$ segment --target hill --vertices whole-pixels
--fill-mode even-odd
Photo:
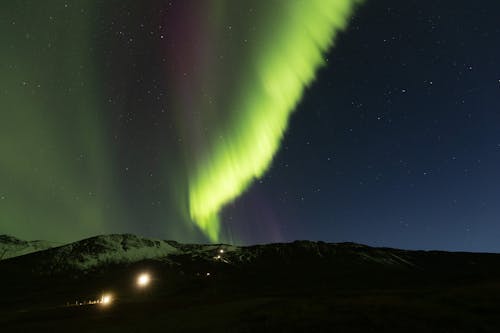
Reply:
[[[48,249],[57,246],[62,245],[58,243],[39,240],[32,241],[28,241],[22,240],[12,236],[6,235],[0,235],[0,260],[2,260],[27,254]]]
[[[142,238],[134,235],[103,235],[29,254],[0,261],[1,280],[0,327],[8,331],[144,331],[168,330],[178,332],[217,331],[228,332],[311,332],[323,331],[356,332],[376,331],[439,332],[496,332],[500,326],[500,254],[429,251],[411,251],[387,248],[377,248],[351,243],[332,243],[302,241],[241,247],[224,244],[184,244],[173,241]],[[151,285],[143,289],[137,287],[135,279],[140,272],[147,272],[152,278]],[[99,300],[105,292],[113,296],[113,304],[86,304]]]

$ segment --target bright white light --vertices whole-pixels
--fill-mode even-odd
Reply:
[[[219,253],[223,254],[221,253],[224,253],[224,251],[225,250],[221,249],[220,248]]]
[[[140,287],[144,287],[150,284],[151,279],[150,275],[146,273],[141,273],[137,278],[137,285]]]
[[[111,295],[109,294],[105,294],[103,295],[102,295],[100,303],[104,305],[109,305],[112,301],[113,300]]]

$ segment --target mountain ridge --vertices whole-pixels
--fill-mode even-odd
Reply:
[[[0,250],[7,242],[13,246],[25,246],[25,251],[9,251],[10,256],[3,258],[14,263],[16,259],[33,261],[47,274],[71,270],[80,271],[88,271],[112,264],[132,264],[147,260],[162,262],[171,265],[180,265],[180,261],[200,261],[210,264],[221,264],[233,266],[259,265],[268,260],[278,261],[282,264],[292,263],[297,258],[305,262],[312,261],[335,262],[336,264],[363,265],[367,264],[410,269],[422,269],[428,266],[439,266],[441,262],[459,257],[463,260],[464,265],[474,265],[477,259],[492,256],[500,258],[498,254],[441,251],[405,250],[386,247],[375,247],[351,242],[331,243],[316,241],[298,240],[286,243],[276,243],[241,246],[225,244],[196,244],[182,243],[172,240],[165,240],[143,237],[131,234],[108,234],[90,237],[71,243],[54,246],[54,243],[39,241],[23,241],[11,236],[0,235]],[[26,244],[38,244],[32,246],[26,251]],[[437,263],[429,265],[429,258]]]
[[[500,322],[497,316],[500,298],[500,254],[434,251],[417,251],[374,247],[353,243],[331,243],[307,241],[241,246],[222,244],[185,244],[171,240],[150,239],[130,234],[111,234],[98,236],[0,261],[0,284],[0,327],[17,331],[129,331],[156,331],[160,328],[192,332],[222,330],[230,326],[234,332],[267,331],[331,331],[331,326],[345,332],[365,332],[375,325],[385,332],[387,327],[394,327],[394,331],[420,332],[443,326],[443,316],[449,320],[443,333],[453,326],[456,332],[471,332],[481,324],[485,332],[496,332]],[[94,304],[106,291],[115,296],[116,301],[108,310]],[[146,290],[137,289],[135,278],[145,271],[151,275],[151,286]]]

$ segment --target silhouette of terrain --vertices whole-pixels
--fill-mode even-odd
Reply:
[[[153,240],[131,235],[104,235],[0,261],[0,325],[2,332],[50,331],[55,332],[137,332],[161,331],[182,332],[411,332],[498,332],[500,325],[500,254],[430,251],[411,251],[387,248],[377,248],[351,243],[331,243],[303,241],[242,247],[221,244],[215,245],[182,244],[174,241]],[[140,272],[148,272],[153,280],[148,287],[139,290],[134,280]],[[99,299],[105,292],[113,295],[113,301],[110,305],[84,303]]]

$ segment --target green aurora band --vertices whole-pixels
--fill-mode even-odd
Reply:
[[[43,1],[0,1],[0,39],[3,45],[0,60],[0,232],[28,239],[43,239],[65,242],[108,232],[128,232],[192,242],[228,240],[219,220],[221,209],[241,194],[268,169],[279,147],[291,113],[324,62],[324,54],[332,45],[338,32],[345,27],[358,0],[206,0],[152,1],[120,0]]]
[[[7,233],[29,238],[42,238],[58,241],[62,241],[109,231],[105,214],[106,205],[113,207],[112,200],[109,153],[103,139],[100,95],[95,88],[98,80],[90,54],[92,39],[92,6],[80,7],[76,15],[68,14],[71,9],[64,7],[64,1],[53,1],[49,4],[38,2],[5,1],[0,4],[0,39],[3,45],[0,60],[0,233]]]
[[[304,90],[314,79],[316,72],[324,63],[323,55],[332,45],[338,32],[345,28],[355,6],[360,1],[350,0],[299,0],[297,1],[270,1],[278,15],[277,19],[273,19],[268,32],[259,36],[254,52],[250,52],[250,59],[247,65],[251,68],[245,84],[235,95],[239,97],[230,103],[232,110],[231,125],[217,131],[218,140],[213,139],[205,150],[204,158],[198,163],[189,176],[189,207],[190,217],[212,241],[218,241],[220,234],[219,214],[222,208],[244,192],[255,178],[261,177],[269,167],[275,154],[278,150],[290,116],[303,94]],[[220,7],[231,6],[231,0],[218,2]]]

